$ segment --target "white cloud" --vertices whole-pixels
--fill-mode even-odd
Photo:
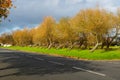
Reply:
[[[84,0],[65,0],[65,3],[70,5],[73,4],[71,5],[76,4],[82,2]]]

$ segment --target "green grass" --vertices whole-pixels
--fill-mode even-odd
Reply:
[[[7,47],[7,49],[18,50],[32,52],[36,52],[42,54],[54,55],[66,57],[79,59],[94,60],[120,60],[120,49],[119,48],[115,48],[115,47],[111,50],[107,51],[103,50],[94,50],[96,51],[92,53],[88,50],[83,50],[75,49],[71,50],[65,49],[58,49],[50,48],[52,49],[34,47],[24,47],[15,46],[11,47]]]

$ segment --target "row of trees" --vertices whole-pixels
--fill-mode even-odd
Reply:
[[[106,48],[110,48],[109,47],[115,38],[119,35],[120,21],[120,11],[118,8],[117,14],[114,14],[105,10],[106,9],[95,8],[93,9],[89,9],[81,10],[78,14],[71,18],[65,17],[67,18],[62,18],[58,21],[60,22],[56,22],[53,17],[45,17],[42,23],[37,27],[31,29],[25,28],[22,30],[18,30],[14,31],[10,34],[8,34],[6,33],[1,35],[0,39],[2,43],[10,43],[14,45],[25,46],[32,45],[37,46],[41,46],[49,48],[54,47],[58,49],[59,48],[74,48],[91,49],[91,51],[93,51],[100,46],[103,48],[106,46]]]

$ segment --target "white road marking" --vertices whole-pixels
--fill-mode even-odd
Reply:
[[[52,61],[48,61],[48,62],[59,65],[64,65],[64,64]],[[37,60],[43,61],[45,60],[40,58],[34,57],[33,58]],[[27,55],[27,57],[31,57],[33,56]]]
[[[27,56],[25,57],[33,58],[37,60],[44,61],[44,59],[39,58],[31,56],[31,55],[19,54],[22,56]]]
[[[48,61],[48,62],[59,65],[64,65],[64,64],[52,61]]]
[[[120,63],[113,63],[116,64],[120,64]]]
[[[120,64],[120,62],[109,62],[107,63],[114,64]]]
[[[83,68],[75,67],[71,67],[74,69],[81,70],[87,72],[98,75],[106,77],[105,76],[107,75],[93,71],[84,69]]]
[[[44,61],[44,59],[38,58],[34,58],[34,59],[42,61]]]
[[[0,51],[1,53],[4,52],[8,52],[6,53],[12,52],[14,51]]]

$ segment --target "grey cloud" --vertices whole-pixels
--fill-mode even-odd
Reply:
[[[120,0],[16,0],[15,2],[14,0],[14,5],[18,6],[17,7],[16,9],[11,9],[11,12],[8,18],[9,19],[11,19],[11,22],[8,22],[8,20],[3,21],[1,25],[0,26],[0,32],[11,31],[11,30],[20,29],[26,26],[31,27],[37,26],[42,20],[45,16],[53,16],[57,21],[62,17],[68,16],[72,16],[76,14],[81,9],[83,9],[93,7],[97,5],[95,4],[99,4],[102,8],[103,7],[112,11],[115,11],[116,8],[119,7],[120,3]]]

